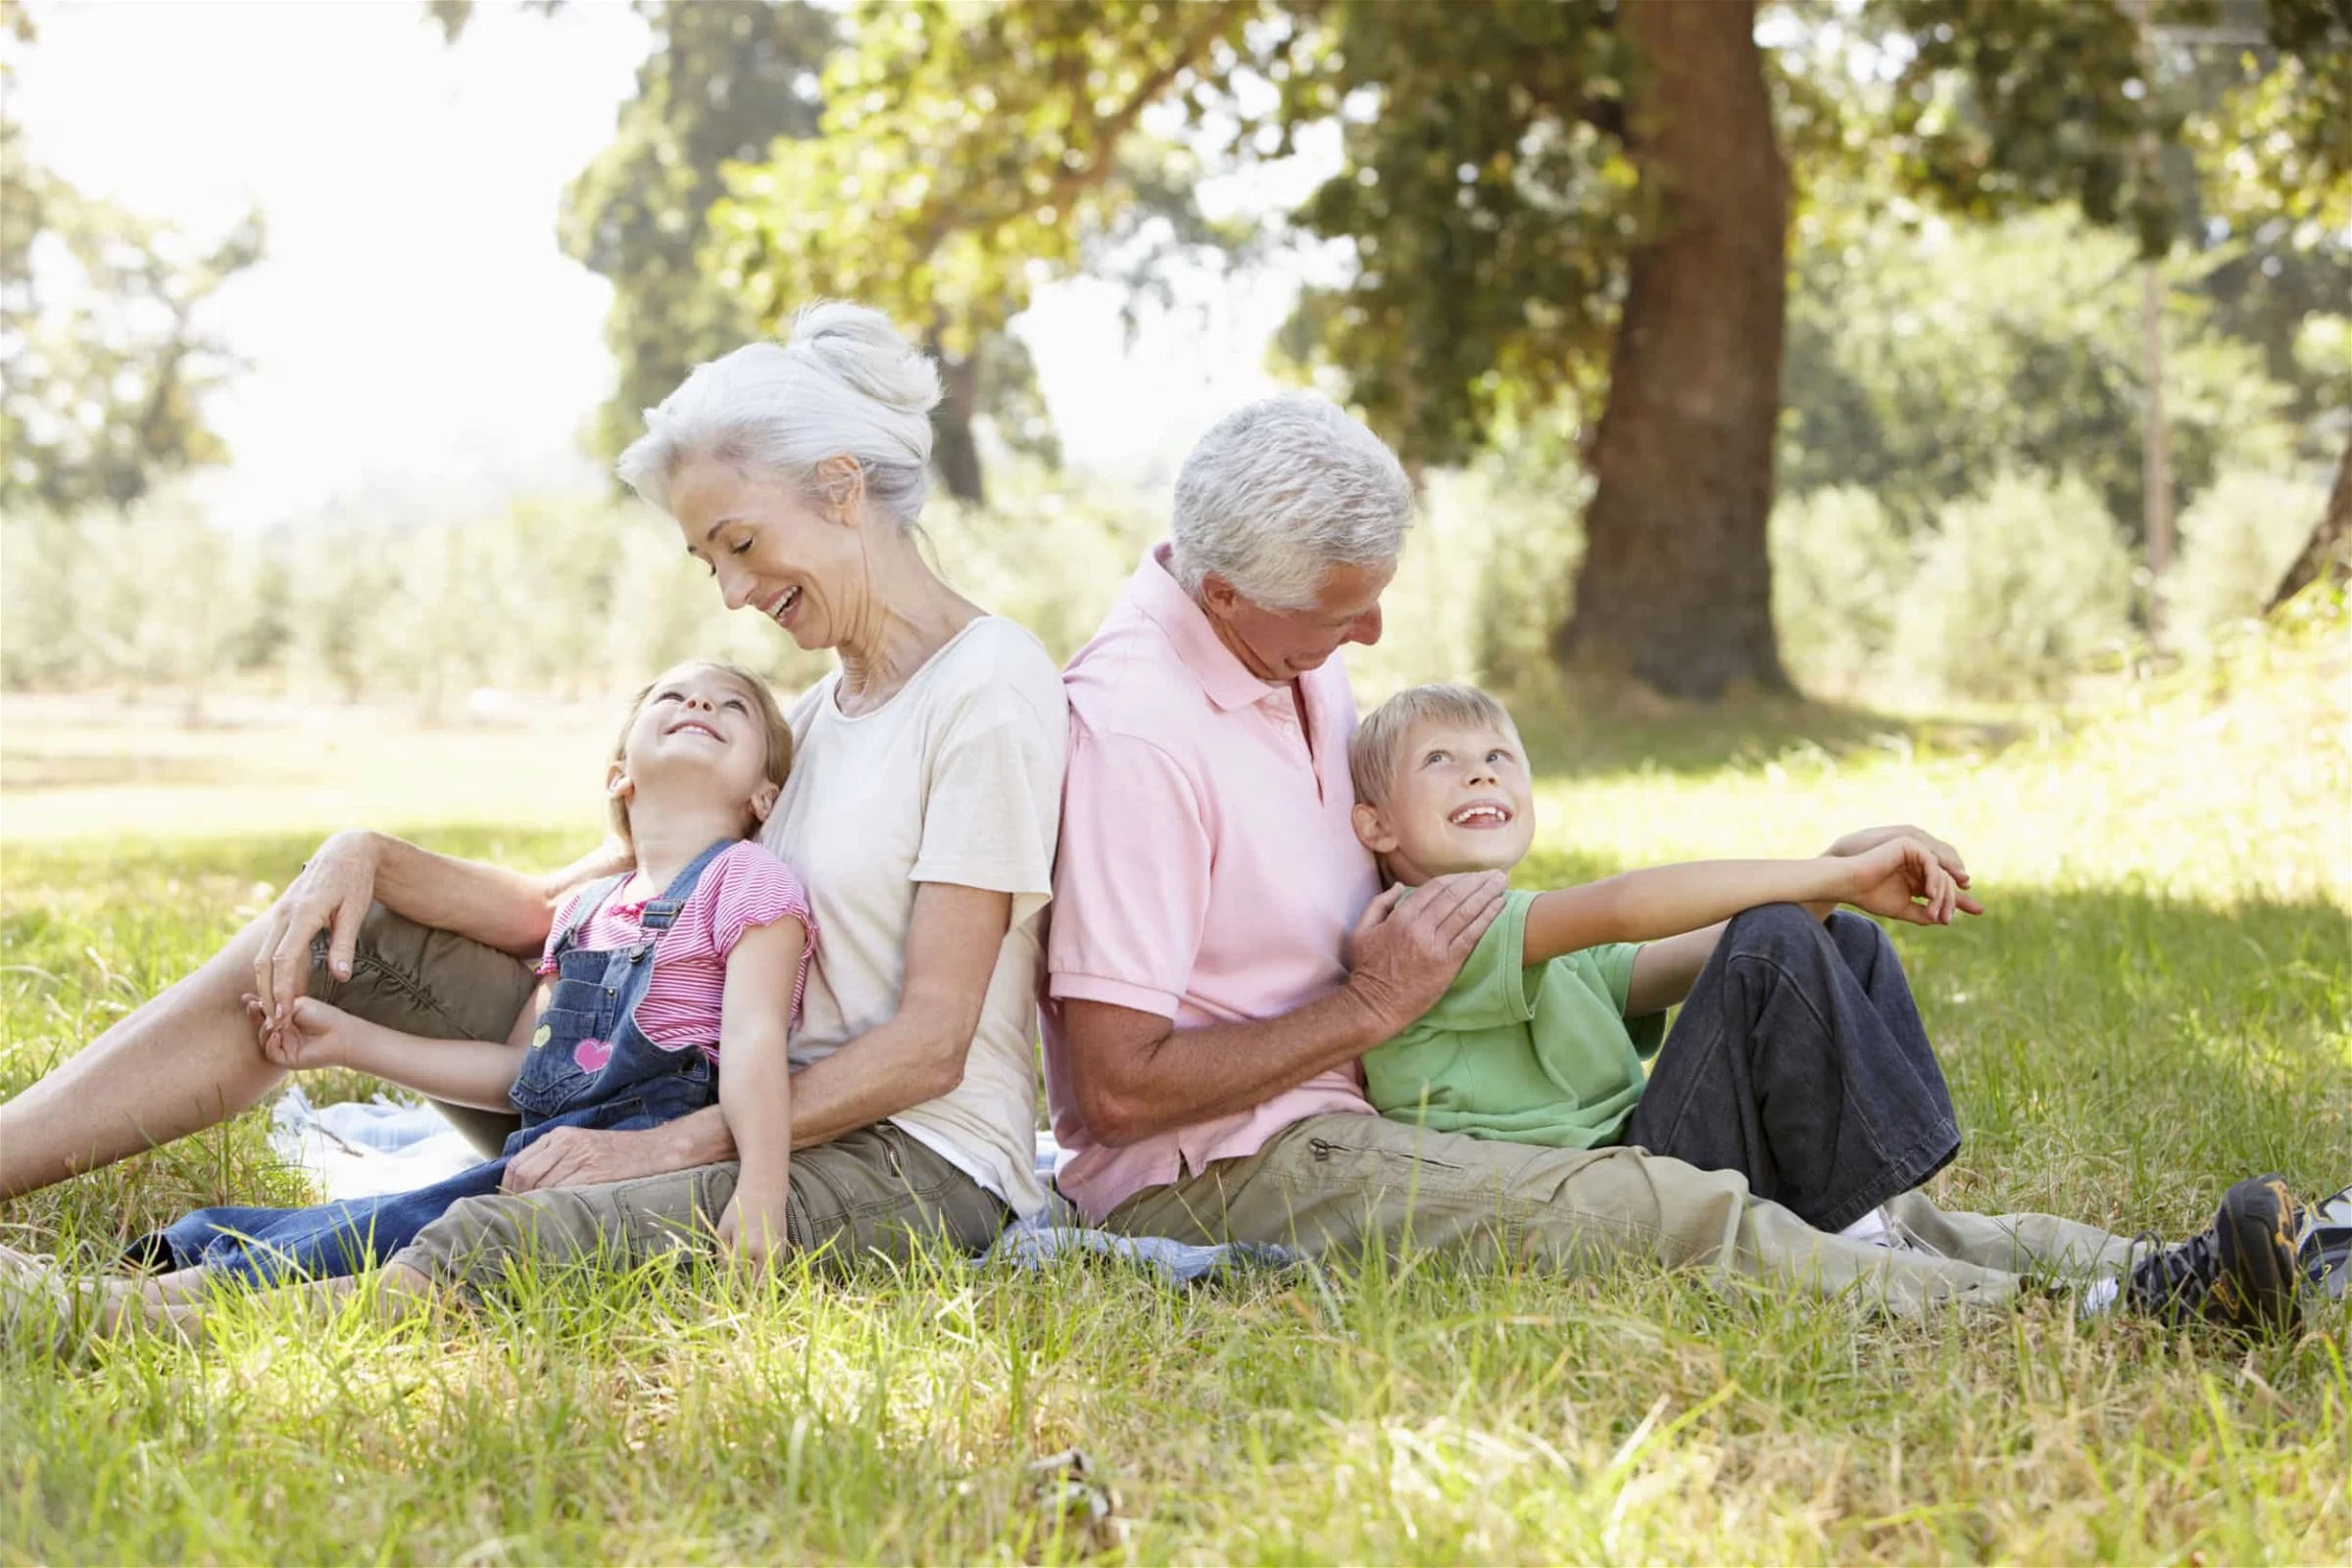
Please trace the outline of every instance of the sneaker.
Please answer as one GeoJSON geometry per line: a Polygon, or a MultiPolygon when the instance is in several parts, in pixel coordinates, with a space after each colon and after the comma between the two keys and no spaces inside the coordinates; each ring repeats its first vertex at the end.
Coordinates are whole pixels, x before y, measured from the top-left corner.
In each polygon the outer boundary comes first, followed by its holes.
{"type": "Polygon", "coordinates": [[[2297,1242],[2296,1264],[2303,1279],[2320,1298],[2339,1301],[2346,1298],[2348,1280],[2352,1280],[2352,1187],[2348,1187],[2309,1208],[2297,1242]]]}
{"type": "Polygon", "coordinates": [[[2156,1250],[2132,1265],[2124,1291],[2133,1306],[2170,1323],[2203,1321],[2242,1331],[2282,1324],[2294,1311],[2298,1278],[2297,1250],[2306,1212],[2277,1174],[2241,1180],[2227,1193],[2211,1227],[2180,1244],[2156,1250]]]}

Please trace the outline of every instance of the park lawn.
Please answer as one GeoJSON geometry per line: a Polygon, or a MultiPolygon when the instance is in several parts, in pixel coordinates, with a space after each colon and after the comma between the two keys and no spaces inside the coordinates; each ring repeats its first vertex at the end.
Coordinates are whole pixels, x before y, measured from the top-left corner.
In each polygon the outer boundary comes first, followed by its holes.
{"type": "MultiPolygon", "coordinates": [[[[1460,1560],[2352,1560],[2352,1315],[2331,1308],[2287,1340],[2251,1346],[2128,1319],[2082,1324],[2062,1299],[1923,1322],[1641,1270],[1594,1282],[1379,1259],[1178,1291],[1100,1260],[1025,1276],[942,1258],[840,1281],[795,1275],[764,1291],[680,1269],[628,1279],[529,1277],[500,1298],[387,1331],[367,1316],[306,1324],[241,1299],[209,1351],[133,1340],[68,1370],[17,1345],[0,1348],[0,1558],[15,1561],[436,1559],[494,1561],[834,1559],[1460,1560]],[[1118,1498],[1110,1526],[1056,1509],[1026,1467],[1075,1446],[1118,1498]]],[[[2238,1175],[2278,1168],[2306,1191],[2352,1181],[2352,886],[2347,883],[2346,624],[2340,601],[2073,732],[1975,745],[1897,735],[1832,753],[1785,744],[1711,755],[1695,722],[1648,767],[1588,735],[1554,745],[1537,878],[1589,874],[1666,856],[1798,851],[1860,821],[1910,816],[1961,842],[1993,913],[1949,931],[1897,931],[1970,1134],[1936,1198],[1983,1210],[2037,1208],[2178,1235],[2238,1175]]],[[[0,891],[0,1091],[13,1092],[211,951],[280,885],[315,841],[311,834],[8,844],[0,891]]],[[[0,1240],[97,1259],[124,1237],[193,1204],[296,1191],[267,1163],[260,1117],[0,1209],[0,1240]]],[[[555,863],[581,847],[575,831],[441,828],[431,843],[524,863],[555,863]]]]}

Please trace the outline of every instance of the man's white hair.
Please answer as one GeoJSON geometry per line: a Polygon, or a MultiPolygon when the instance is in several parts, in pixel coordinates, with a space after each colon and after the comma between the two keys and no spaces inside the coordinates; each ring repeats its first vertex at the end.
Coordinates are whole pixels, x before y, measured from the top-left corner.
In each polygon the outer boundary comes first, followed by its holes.
{"type": "Polygon", "coordinates": [[[1396,457],[1368,428],[1323,398],[1292,394],[1250,404],[1224,418],[1200,439],[1184,463],[1177,481],[1171,529],[1174,575],[1196,595],[1206,575],[1215,572],[1250,602],[1276,611],[1312,609],[1324,576],[1336,565],[1376,566],[1397,559],[1414,506],[1410,484],[1396,457]]]}
{"type": "Polygon", "coordinates": [[[914,524],[927,495],[932,440],[930,414],[942,397],[938,368],[874,309],[838,301],[813,304],[799,312],[785,343],[753,343],[698,368],[657,408],[646,412],[647,432],[627,448],[616,465],[619,477],[647,501],[667,512],[671,479],[686,460],[707,456],[802,479],[826,459],[848,456],[861,467],[868,504],[903,527],[914,524]]]}

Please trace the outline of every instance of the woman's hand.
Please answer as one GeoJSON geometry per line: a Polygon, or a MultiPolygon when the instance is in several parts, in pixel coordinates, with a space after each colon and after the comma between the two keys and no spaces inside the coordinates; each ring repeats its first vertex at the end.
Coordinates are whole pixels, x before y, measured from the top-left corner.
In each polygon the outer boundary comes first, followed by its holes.
{"type": "Polygon", "coordinates": [[[1920,839],[1894,836],[1864,853],[1844,858],[1840,868],[1849,877],[1841,901],[1870,913],[1922,925],[1947,925],[1962,906],[1960,885],[1946,868],[1935,845],[1920,839]]]}
{"type": "Polygon", "coordinates": [[[772,1260],[780,1259],[789,1249],[787,1221],[788,1188],[779,1187],[771,1191],[740,1185],[721,1215],[715,1231],[719,1255],[754,1271],[764,1271],[772,1260]]]}
{"type": "Polygon", "coordinates": [[[676,1122],[631,1131],[595,1130],[576,1127],[557,1128],[534,1142],[509,1161],[500,1186],[503,1193],[517,1194],[548,1188],[586,1186],[672,1172],[725,1156],[722,1152],[701,1157],[681,1147],[674,1133],[705,1116],[716,1116],[715,1108],[676,1122]]]}
{"type": "Polygon", "coordinates": [[[328,963],[336,979],[350,978],[359,930],[372,899],[380,853],[378,836],[365,831],[346,831],[326,840],[265,916],[254,970],[255,990],[263,1014],[261,1026],[266,1054],[295,1048],[273,1038],[285,1032],[295,1002],[307,992],[312,961],[312,940],[322,931],[329,933],[328,963]]]}

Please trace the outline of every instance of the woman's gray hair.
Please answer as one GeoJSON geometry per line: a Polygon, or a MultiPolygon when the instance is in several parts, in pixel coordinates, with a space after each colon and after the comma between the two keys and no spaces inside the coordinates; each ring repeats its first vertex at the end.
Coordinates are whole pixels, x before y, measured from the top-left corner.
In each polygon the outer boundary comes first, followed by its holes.
{"type": "Polygon", "coordinates": [[[710,457],[805,480],[825,460],[847,455],[860,466],[868,504],[903,527],[914,525],[927,495],[932,439],[930,413],[943,396],[936,365],[907,342],[880,311],[833,300],[812,304],[797,314],[786,342],[751,344],[697,368],[658,408],[646,412],[646,433],[626,449],[616,465],[619,477],[648,502],[667,512],[671,478],[688,458],[710,457]]]}
{"type": "Polygon", "coordinates": [[[1250,404],[1228,416],[1201,438],[1185,461],[1177,481],[1171,529],[1173,572],[1188,591],[1197,595],[1205,576],[1213,571],[1252,603],[1271,610],[1312,609],[1324,576],[1336,565],[1374,566],[1394,562],[1400,552],[1413,508],[1412,488],[1396,457],[1370,430],[1326,399],[1291,394],[1250,404]]]}

